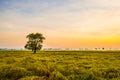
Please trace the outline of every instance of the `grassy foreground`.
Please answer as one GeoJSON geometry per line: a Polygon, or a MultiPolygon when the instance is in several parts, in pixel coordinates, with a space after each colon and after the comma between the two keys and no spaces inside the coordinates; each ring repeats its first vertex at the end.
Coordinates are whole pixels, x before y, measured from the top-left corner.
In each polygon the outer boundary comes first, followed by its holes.
{"type": "Polygon", "coordinates": [[[120,52],[118,51],[42,51],[36,53],[38,54],[32,54],[32,52],[28,51],[0,51],[0,80],[120,80],[120,52]]]}

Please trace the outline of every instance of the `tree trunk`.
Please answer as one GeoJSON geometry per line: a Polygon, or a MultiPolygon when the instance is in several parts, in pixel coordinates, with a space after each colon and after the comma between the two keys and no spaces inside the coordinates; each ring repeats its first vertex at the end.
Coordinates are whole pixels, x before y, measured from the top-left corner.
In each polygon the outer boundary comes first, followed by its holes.
{"type": "Polygon", "coordinates": [[[34,49],[34,53],[36,53],[36,46],[34,49]]]}

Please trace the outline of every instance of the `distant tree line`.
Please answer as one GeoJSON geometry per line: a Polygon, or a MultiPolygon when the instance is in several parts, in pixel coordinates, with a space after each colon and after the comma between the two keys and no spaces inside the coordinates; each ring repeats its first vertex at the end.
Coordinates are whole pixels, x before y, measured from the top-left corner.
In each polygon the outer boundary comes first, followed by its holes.
{"type": "MultiPolygon", "coordinates": [[[[25,49],[32,50],[34,54],[35,53],[36,53],[37,50],[41,50],[43,41],[45,40],[45,36],[44,38],[43,34],[39,33],[31,33],[26,36],[26,37],[28,40],[25,46],[25,49]]],[[[59,48],[45,48],[42,50],[116,50],[118,49],[106,48],[102,47],[104,48],[96,48],[92,49],[88,48],[80,48],[76,49],[68,48],[63,49],[59,48]]]]}

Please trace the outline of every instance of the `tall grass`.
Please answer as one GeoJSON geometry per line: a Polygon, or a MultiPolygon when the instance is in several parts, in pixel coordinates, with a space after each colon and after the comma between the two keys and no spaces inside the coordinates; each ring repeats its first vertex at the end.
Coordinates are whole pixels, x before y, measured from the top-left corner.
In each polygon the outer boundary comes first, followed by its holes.
{"type": "Polygon", "coordinates": [[[36,54],[32,54],[32,52],[28,51],[0,51],[0,80],[120,80],[120,52],[118,51],[41,51],[36,54]]]}

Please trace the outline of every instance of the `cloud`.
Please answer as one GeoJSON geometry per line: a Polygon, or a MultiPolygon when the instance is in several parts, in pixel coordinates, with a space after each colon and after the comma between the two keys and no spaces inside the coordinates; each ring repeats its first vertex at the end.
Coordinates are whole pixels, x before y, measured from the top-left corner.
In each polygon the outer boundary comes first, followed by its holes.
{"type": "MultiPolygon", "coordinates": [[[[57,38],[68,39],[74,38],[75,40],[79,39],[78,40],[86,37],[90,37],[94,38],[96,37],[98,38],[110,36],[117,36],[120,34],[119,29],[120,31],[120,10],[119,12],[120,6],[120,1],[118,0],[113,1],[113,0],[67,0],[42,0],[19,0],[21,1],[12,0],[10,1],[8,0],[2,2],[2,4],[0,7],[0,34],[2,34],[2,36],[6,36],[4,34],[10,32],[8,33],[14,32],[11,35],[22,33],[24,33],[20,36],[25,35],[31,32],[41,32],[47,36],[48,37],[47,41],[52,41],[51,37],[52,38],[57,38]]],[[[2,41],[4,38],[2,39],[1,37],[2,41]]]]}
{"type": "Polygon", "coordinates": [[[70,6],[76,9],[76,8],[80,8],[81,7],[85,9],[113,9],[120,8],[120,1],[118,0],[113,1],[115,0],[70,0],[71,4],[68,5],[70,6]]]}

